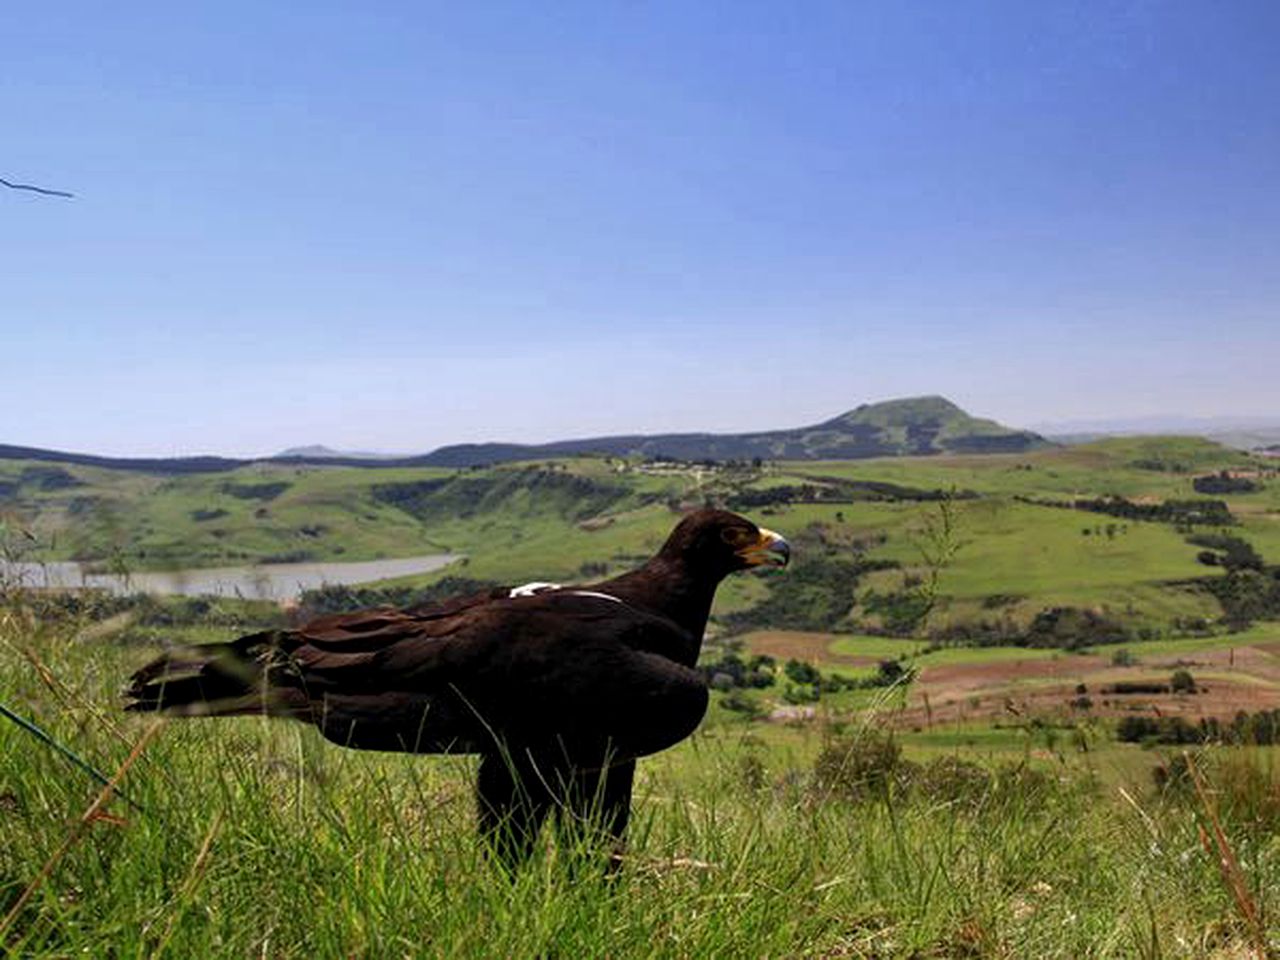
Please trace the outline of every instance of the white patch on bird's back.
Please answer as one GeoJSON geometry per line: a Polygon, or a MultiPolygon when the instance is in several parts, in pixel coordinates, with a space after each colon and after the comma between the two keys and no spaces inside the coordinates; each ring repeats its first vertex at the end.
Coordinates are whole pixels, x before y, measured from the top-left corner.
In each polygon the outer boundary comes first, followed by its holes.
{"type": "Polygon", "coordinates": [[[561,589],[561,585],[555,583],[534,581],[511,589],[509,593],[510,598],[530,597],[549,591],[561,589]]]}
{"type": "Polygon", "coordinates": [[[616,603],[623,604],[622,600],[614,596],[604,593],[596,591],[576,590],[568,591],[568,595],[598,598],[608,600],[616,603]]]}
{"type": "Polygon", "coordinates": [[[621,604],[624,602],[616,597],[599,591],[581,590],[566,590],[559,584],[535,581],[510,589],[509,598],[517,598],[538,596],[552,592],[562,592],[566,596],[575,596],[597,598],[621,604]]]}

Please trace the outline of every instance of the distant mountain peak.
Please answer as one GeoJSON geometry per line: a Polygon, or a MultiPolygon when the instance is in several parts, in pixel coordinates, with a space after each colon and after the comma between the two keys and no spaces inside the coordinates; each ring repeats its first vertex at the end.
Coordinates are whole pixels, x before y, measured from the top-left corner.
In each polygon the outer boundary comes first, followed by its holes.
{"type": "Polygon", "coordinates": [[[279,452],[273,456],[280,458],[307,457],[327,458],[344,456],[339,452],[322,444],[312,444],[303,446],[291,447],[279,452]]]}
{"type": "Polygon", "coordinates": [[[291,447],[274,455],[269,459],[358,459],[381,460],[398,458],[402,455],[375,452],[357,451],[340,451],[321,444],[314,444],[305,446],[291,447]]]}
{"type": "Polygon", "coordinates": [[[847,422],[875,422],[899,425],[931,418],[944,419],[958,416],[965,417],[969,416],[957,405],[941,395],[926,395],[914,397],[901,398],[873,403],[862,404],[834,418],[828,423],[847,422]]]}
{"type": "Polygon", "coordinates": [[[618,436],[556,442],[532,446],[516,444],[468,444],[440,448],[424,458],[424,462],[447,467],[589,453],[617,456],[662,456],[685,460],[814,459],[852,459],[886,456],[956,453],[1013,453],[1050,445],[1044,438],[1030,431],[1010,429],[990,420],[973,417],[944,396],[928,395],[861,405],[824,423],[792,429],[736,434],[689,433],[639,436],[618,436]]]}

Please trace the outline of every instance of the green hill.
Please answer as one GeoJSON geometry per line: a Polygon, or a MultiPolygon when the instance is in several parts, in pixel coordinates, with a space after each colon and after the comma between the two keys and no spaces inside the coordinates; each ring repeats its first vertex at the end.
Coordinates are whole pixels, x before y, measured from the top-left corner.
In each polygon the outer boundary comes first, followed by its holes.
{"type": "Polygon", "coordinates": [[[1036,433],[1005,428],[993,421],[973,417],[943,397],[927,396],[863,405],[822,423],[798,428],[737,434],[688,433],[603,437],[536,445],[500,444],[468,444],[441,448],[422,459],[424,463],[440,466],[458,466],[581,454],[658,457],[686,460],[738,460],[767,459],[804,460],[843,459],[947,453],[1012,453],[1044,448],[1051,445],[1036,433]]]}

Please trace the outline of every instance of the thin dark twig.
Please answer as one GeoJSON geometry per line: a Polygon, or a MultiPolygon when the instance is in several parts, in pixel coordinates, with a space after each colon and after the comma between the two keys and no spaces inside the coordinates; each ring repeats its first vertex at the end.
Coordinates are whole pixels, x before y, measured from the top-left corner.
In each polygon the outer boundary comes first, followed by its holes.
{"type": "Polygon", "coordinates": [[[44,195],[68,198],[73,198],[74,194],[69,192],[44,188],[33,185],[16,183],[0,178],[0,185],[15,190],[20,190],[34,192],[44,195]]]}
{"type": "MultiPolygon", "coordinates": [[[[110,783],[109,778],[30,720],[16,713],[0,702],[0,715],[11,720],[24,730],[51,747],[76,766],[101,784],[105,785],[110,783]]],[[[146,812],[142,807],[122,791],[117,788],[114,793],[139,812],[146,812]]]]}

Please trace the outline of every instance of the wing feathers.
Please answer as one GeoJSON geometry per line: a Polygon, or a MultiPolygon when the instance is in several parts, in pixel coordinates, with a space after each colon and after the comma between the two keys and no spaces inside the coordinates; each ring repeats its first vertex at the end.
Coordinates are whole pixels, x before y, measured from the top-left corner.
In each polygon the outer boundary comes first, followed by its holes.
{"type": "Polygon", "coordinates": [[[422,615],[387,609],[325,617],[290,631],[269,631],[226,643],[171,651],[134,674],[128,709],[194,715],[262,713],[304,719],[336,743],[363,748],[420,752],[492,750],[495,735],[528,742],[557,740],[572,750],[597,752],[609,745],[633,757],[657,751],[688,735],[706,710],[706,690],[700,675],[663,654],[688,648],[690,637],[669,621],[616,601],[566,592],[523,598],[469,598],[447,614],[435,606],[422,615]]]}

